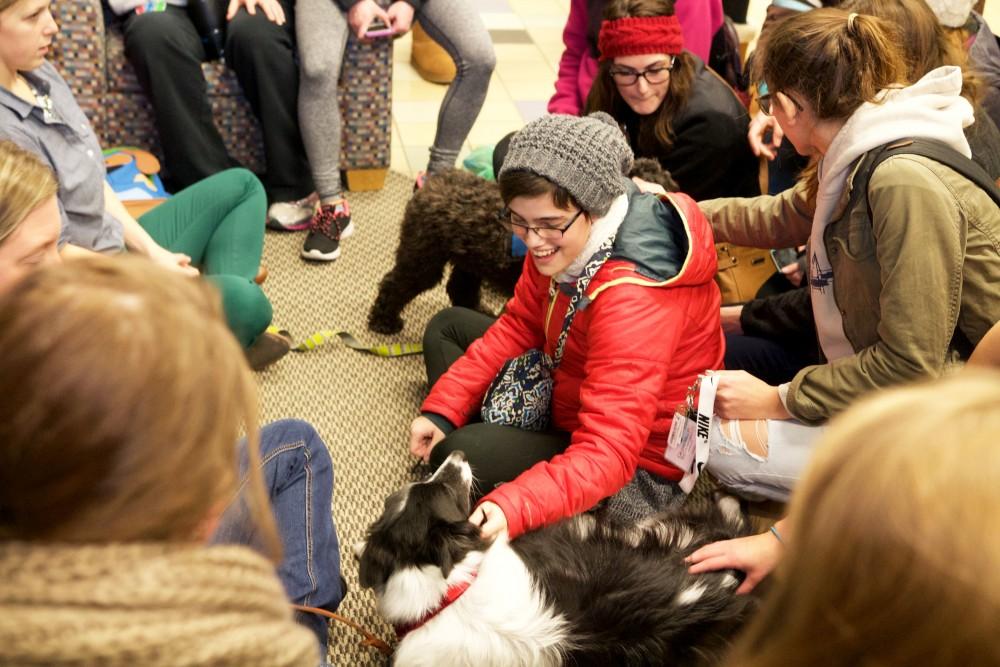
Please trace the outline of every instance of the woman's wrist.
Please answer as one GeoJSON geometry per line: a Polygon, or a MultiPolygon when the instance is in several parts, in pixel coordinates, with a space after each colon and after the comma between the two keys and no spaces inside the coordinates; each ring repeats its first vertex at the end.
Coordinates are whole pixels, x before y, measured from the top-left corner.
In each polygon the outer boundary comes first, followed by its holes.
{"type": "Polygon", "coordinates": [[[786,408],[781,396],[781,392],[779,387],[770,387],[771,401],[771,408],[769,412],[768,418],[779,420],[784,420],[791,419],[791,415],[786,408]]]}

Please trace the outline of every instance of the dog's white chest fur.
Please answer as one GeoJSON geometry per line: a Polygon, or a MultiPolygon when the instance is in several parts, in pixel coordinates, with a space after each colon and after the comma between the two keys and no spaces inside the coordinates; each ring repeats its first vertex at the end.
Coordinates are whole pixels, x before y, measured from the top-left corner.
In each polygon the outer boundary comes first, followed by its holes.
{"type": "Polygon", "coordinates": [[[477,577],[461,597],[422,626],[406,635],[397,649],[394,663],[402,667],[449,665],[560,665],[566,648],[567,626],[565,619],[545,603],[523,562],[504,540],[497,540],[485,554],[473,553],[452,571],[446,583],[436,569],[436,582],[430,568],[402,570],[390,577],[379,605],[382,612],[389,620],[415,620],[415,606],[427,611],[437,604],[408,604],[396,597],[422,589],[440,598],[449,585],[468,575],[470,560],[482,559],[477,577]],[[411,579],[408,583],[393,581],[396,577],[411,579]],[[416,583],[415,578],[422,578],[425,584],[416,583]]]}

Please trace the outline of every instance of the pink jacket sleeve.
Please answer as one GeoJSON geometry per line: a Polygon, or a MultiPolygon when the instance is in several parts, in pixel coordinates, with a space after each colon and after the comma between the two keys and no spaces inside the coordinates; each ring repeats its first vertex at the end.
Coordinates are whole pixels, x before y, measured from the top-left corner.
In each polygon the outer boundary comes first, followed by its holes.
{"type": "Polygon", "coordinates": [[[708,61],[712,39],[723,23],[724,17],[722,0],[677,0],[675,6],[675,12],[681,25],[686,49],[698,56],[704,61],[708,61]]]}
{"type": "Polygon", "coordinates": [[[581,96],[579,81],[581,67],[586,60],[594,61],[589,52],[587,37],[588,18],[586,0],[572,0],[567,21],[563,34],[565,49],[560,59],[557,79],[555,83],[556,91],[548,103],[548,111],[552,113],[577,115],[581,113],[589,87],[581,96]]]}

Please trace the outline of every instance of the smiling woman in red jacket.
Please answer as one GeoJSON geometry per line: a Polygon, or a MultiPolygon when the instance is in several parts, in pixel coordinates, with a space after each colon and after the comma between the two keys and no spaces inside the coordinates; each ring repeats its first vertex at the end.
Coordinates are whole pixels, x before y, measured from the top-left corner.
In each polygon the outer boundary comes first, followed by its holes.
{"type": "Polygon", "coordinates": [[[464,450],[485,495],[472,517],[488,538],[506,531],[512,537],[589,509],[608,497],[611,516],[634,519],[658,511],[679,495],[676,484],[682,473],[663,458],[672,413],[700,371],[721,366],[723,348],[719,316],[720,294],[713,281],[716,265],[711,230],[688,196],[642,194],[625,176],[634,158],[620,131],[605,113],[587,117],[545,116],[515,134],[498,180],[506,207],[501,220],[523,240],[530,251],[513,297],[495,323],[473,310],[449,309],[437,317],[428,330],[447,325],[456,340],[475,340],[445,372],[432,370],[450,353],[427,336],[425,346],[432,390],[411,428],[411,453],[437,464],[452,451],[464,450]],[[587,285],[565,341],[564,354],[554,373],[550,431],[534,432],[497,424],[474,423],[489,385],[506,362],[535,347],[553,356],[567,310],[587,265],[610,248],[610,254],[587,285]]]}

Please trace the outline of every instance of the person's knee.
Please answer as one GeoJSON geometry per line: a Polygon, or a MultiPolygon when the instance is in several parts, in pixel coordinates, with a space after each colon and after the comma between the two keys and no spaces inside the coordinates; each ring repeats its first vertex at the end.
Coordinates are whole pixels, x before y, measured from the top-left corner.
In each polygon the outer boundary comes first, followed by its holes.
{"type": "Polygon", "coordinates": [[[437,312],[431,319],[426,326],[423,337],[423,344],[425,351],[429,347],[434,348],[438,347],[441,341],[450,337],[449,331],[454,331],[461,321],[467,317],[468,309],[460,307],[450,307],[437,312]]]}
{"type": "Polygon", "coordinates": [[[241,8],[227,26],[225,41],[225,51],[227,59],[250,57],[264,62],[273,57],[286,55],[290,58],[292,45],[290,36],[287,30],[269,20],[259,8],[254,15],[250,15],[246,10],[241,8]]]}
{"type": "Polygon", "coordinates": [[[319,49],[304,50],[300,48],[299,57],[299,70],[302,84],[317,87],[329,82],[331,88],[335,91],[341,72],[346,44],[346,26],[343,40],[337,41],[335,35],[333,43],[327,44],[325,48],[319,49]]]}
{"type": "Polygon", "coordinates": [[[212,196],[216,202],[227,202],[230,208],[234,208],[242,202],[256,198],[261,209],[260,219],[263,219],[267,199],[265,189],[258,177],[246,168],[238,167],[224,170],[208,177],[200,182],[211,188],[212,196]]]}
{"type": "Polygon", "coordinates": [[[466,71],[483,75],[488,79],[496,67],[496,56],[491,44],[489,48],[478,48],[474,50],[463,59],[465,65],[466,71]]]}
{"type": "Polygon", "coordinates": [[[172,12],[148,12],[130,20],[124,33],[125,54],[130,62],[144,64],[160,63],[175,59],[179,54],[200,62],[197,52],[197,37],[192,38],[193,33],[189,33],[172,12]]]}
{"type": "Polygon", "coordinates": [[[311,458],[322,464],[330,461],[329,453],[324,443],[316,430],[309,422],[299,419],[286,418],[272,422],[261,428],[261,449],[279,447],[291,444],[302,444],[311,458]]]}
{"type": "Polygon", "coordinates": [[[469,424],[454,431],[437,444],[431,451],[430,464],[435,469],[441,465],[450,454],[456,451],[461,451],[467,454],[475,449],[475,443],[479,440],[478,429],[483,424],[469,424]]]}

